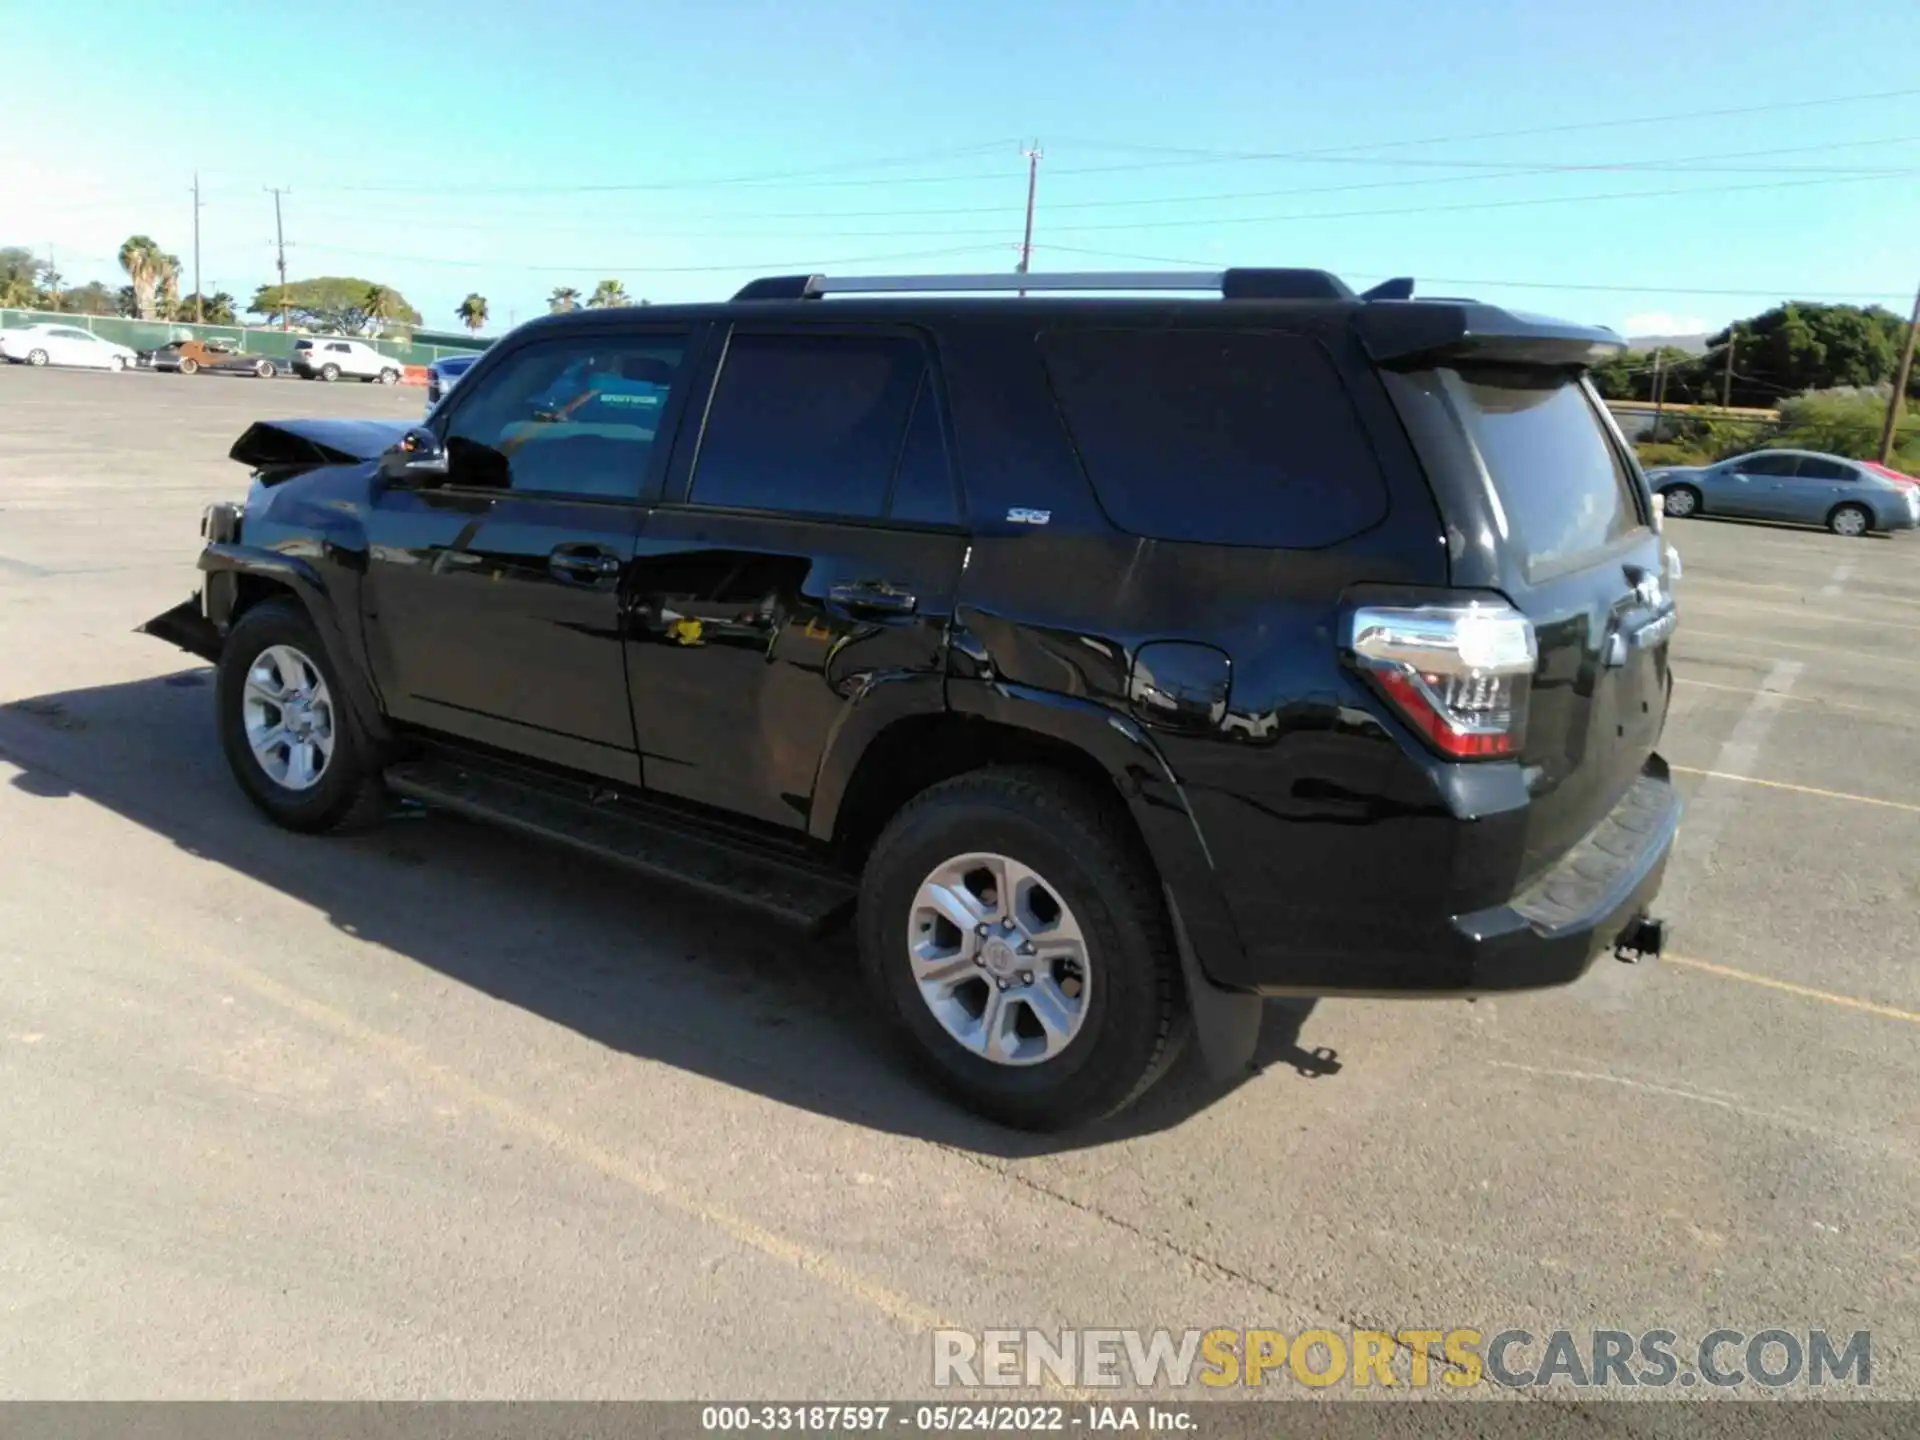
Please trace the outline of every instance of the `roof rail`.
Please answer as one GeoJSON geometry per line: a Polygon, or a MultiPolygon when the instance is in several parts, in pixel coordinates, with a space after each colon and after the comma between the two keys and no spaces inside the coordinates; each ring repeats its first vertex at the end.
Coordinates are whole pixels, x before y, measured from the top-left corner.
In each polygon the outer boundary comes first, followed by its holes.
{"type": "Polygon", "coordinates": [[[1214,292],[1226,299],[1353,299],[1355,293],[1332,273],[1314,269],[1233,268],[1220,271],[1139,271],[842,277],[821,275],[765,277],[750,282],[732,297],[737,301],[772,300],[814,300],[832,294],[967,293],[1012,293],[1032,291],[1159,291],[1214,292]]]}

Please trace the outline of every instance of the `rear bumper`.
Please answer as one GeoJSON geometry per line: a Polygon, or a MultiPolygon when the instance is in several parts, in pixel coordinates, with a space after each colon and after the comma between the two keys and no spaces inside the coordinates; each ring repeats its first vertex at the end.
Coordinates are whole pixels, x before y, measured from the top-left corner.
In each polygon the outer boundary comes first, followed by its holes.
{"type": "Polygon", "coordinates": [[[1655,755],[1613,810],[1547,872],[1505,902],[1417,927],[1380,915],[1355,915],[1351,949],[1299,953],[1282,944],[1263,950],[1249,945],[1247,988],[1268,995],[1459,996],[1554,987],[1579,979],[1598,956],[1612,949],[1649,911],[1659,892],[1679,825],[1681,806],[1664,761],[1655,755]]]}
{"type": "Polygon", "coordinates": [[[1660,889],[1683,808],[1662,761],[1656,758],[1608,816],[1545,875],[1508,904],[1456,917],[1451,924],[1461,989],[1480,992],[1538,988],[1568,983],[1580,977],[1598,955],[1612,948],[1637,919],[1647,913],[1660,889]]]}

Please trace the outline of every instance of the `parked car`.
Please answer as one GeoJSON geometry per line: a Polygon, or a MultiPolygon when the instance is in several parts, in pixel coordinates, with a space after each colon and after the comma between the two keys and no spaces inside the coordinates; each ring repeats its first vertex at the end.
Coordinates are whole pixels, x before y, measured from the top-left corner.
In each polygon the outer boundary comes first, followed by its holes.
{"type": "Polygon", "coordinates": [[[300,377],[331,382],[343,377],[384,384],[396,384],[403,375],[403,363],[362,341],[332,337],[315,337],[296,340],[291,367],[300,377]]]}
{"type": "Polygon", "coordinates": [[[1920,490],[1863,462],[1801,450],[1771,449],[1731,458],[1710,466],[1660,468],[1648,472],[1648,481],[1662,497],[1666,516],[1688,518],[1703,514],[1788,521],[1824,526],[1840,536],[1853,536],[1920,527],[1920,490]]]}
{"type": "Polygon", "coordinates": [[[140,354],[138,361],[141,368],[192,375],[203,371],[210,372],[248,374],[264,379],[274,378],[279,372],[279,366],[272,357],[240,352],[221,339],[190,339],[172,341],[140,354]]]}
{"type": "Polygon", "coordinates": [[[38,323],[22,327],[0,330],[0,356],[11,362],[40,366],[51,364],[121,371],[135,365],[137,353],[129,347],[112,342],[78,327],[54,323],[38,323]]]}
{"type": "Polygon", "coordinates": [[[426,408],[429,414],[458,381],[481,357],[476,353],[443,357],[431,363],[427,368],[427,395],[426,408]]]}
{"type": "Polygon", "coordinates": [[[1409,281],[1361,296],[1319,270],[1229,270],[1217,275],[768,278],[723,303],[543,316],[494,345],[424,425],[300,419],[253,424],[230,452],[256,472],[248,499],[207,510],[202,592],[142,628],[217,663],[217,728],[238,785],[277,824],[314,833],[378,821],[392,795],[494,821],[818,929],[855,920],[867,993],[936,1080],[980,1112],[1019,1127],[1066,1127],[1125,1107],[1166,1070],[1191,1030],[1217,1072],[1245,1073],[1267,994],[1472,995],[1571,983],[1602,953],[1658,954],[1665,931],[1651,916],[1680,811],[1658,744],[1668,710],[1674,610],[1651,493],[1581,369],[1623,349],[1616,335],[1470,302],[1411,300],[1409,281]],[[1049,290],[1196,290],[1213,299],[1040,298],[1049,290]]]}

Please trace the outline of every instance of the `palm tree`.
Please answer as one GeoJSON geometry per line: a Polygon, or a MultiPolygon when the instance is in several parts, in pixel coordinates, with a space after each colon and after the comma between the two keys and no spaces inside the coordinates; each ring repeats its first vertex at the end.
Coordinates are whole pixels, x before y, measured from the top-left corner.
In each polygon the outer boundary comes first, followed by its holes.
{"type": "Polygon", "coordinates": [[[488,320],[488,303],[484,297],[476,293],[470,293],[456,309],[456,316],[475,336],[488,320]]]}
{"type": "Polygon", "coordinates": [[[631,299],[618,279],[607,279],[599,282],[587,303],[590,308],[604,308],[628,305],[631,299]]]}
{"type": "Polygon", "coordinates": [[[551,313],[559,313],[574,310],[580,306],[580,292],[574,287],[557,287],[549,297],[549,308],[551,313]]]}
{"type": "Polygon", "coordinates": [[[182,268],[179,258],[169,254],[159,257],[159,261],[155,305],[160,318],[170,320],[181,318],[179,284],[182,268]]]}
{"type": "Polygon", "coordinates": [[[377,284],[370,286],[364,305],[369,330],[377,331],[400,314],[402,305],[399,295],[388,287],[377,284]]]}
{"type": "Polygon", "coordinates": [[[118,261],[129,277],[133,291],[137,318],[147,320],[156,319],[156,299],[170,266],[177,284],[178,262],[165,254],[150,236],[134,235],[125,240],[118,253],[118,261]]]}

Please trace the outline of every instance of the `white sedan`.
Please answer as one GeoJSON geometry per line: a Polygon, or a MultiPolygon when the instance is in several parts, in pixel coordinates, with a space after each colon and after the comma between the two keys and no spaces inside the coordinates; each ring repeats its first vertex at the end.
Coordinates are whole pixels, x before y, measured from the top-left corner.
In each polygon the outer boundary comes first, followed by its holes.
{"type": "Polygon", "coordinates": [[[111,342],[80,328],[53,323],[41,323],[23,327],[0,330],[0,353],[7,361],[38,366],[53,364],[121,371],[133,367],[138,357],[131,348],[111,342]]]}

